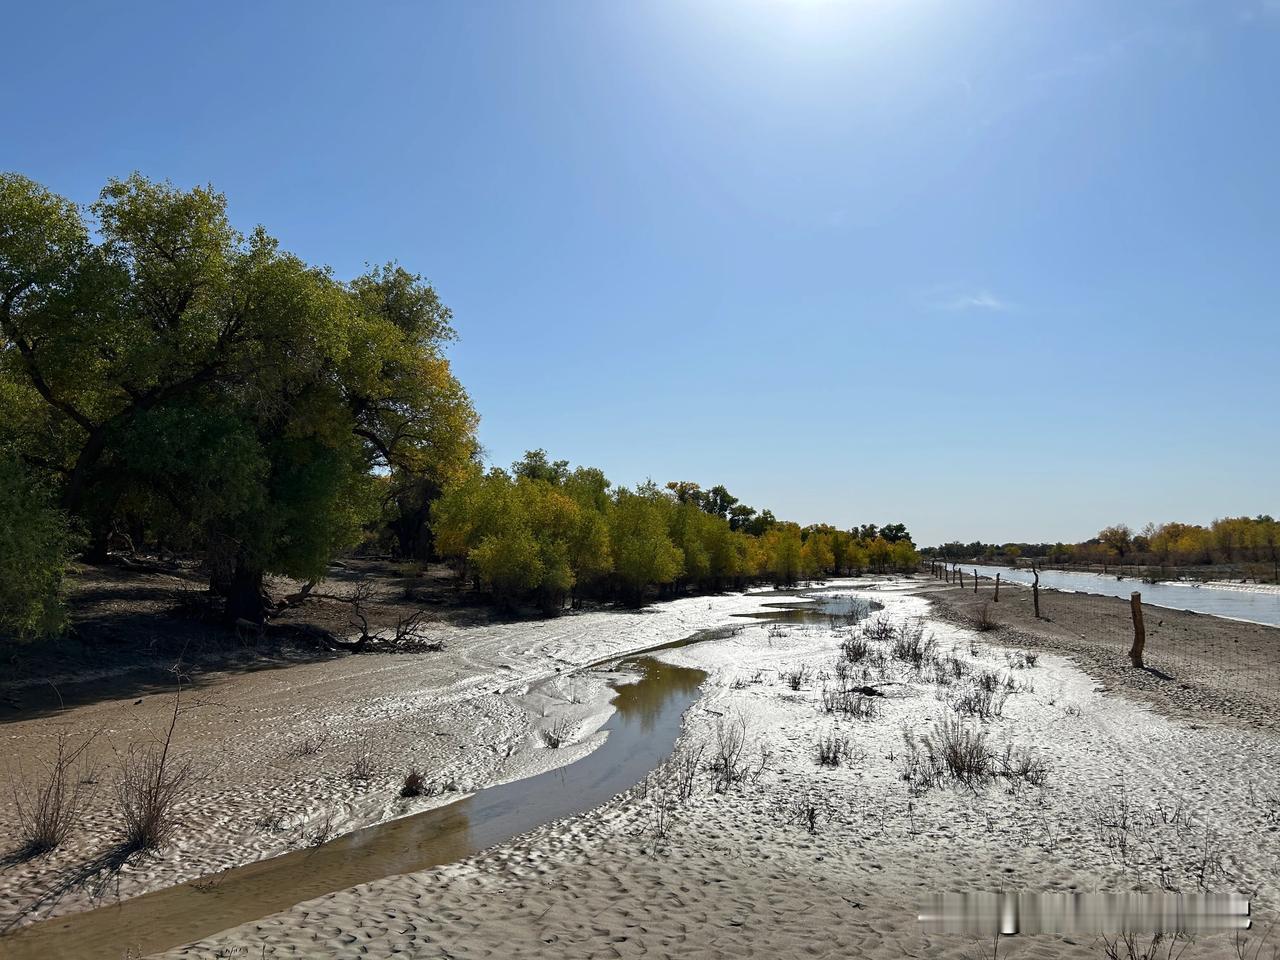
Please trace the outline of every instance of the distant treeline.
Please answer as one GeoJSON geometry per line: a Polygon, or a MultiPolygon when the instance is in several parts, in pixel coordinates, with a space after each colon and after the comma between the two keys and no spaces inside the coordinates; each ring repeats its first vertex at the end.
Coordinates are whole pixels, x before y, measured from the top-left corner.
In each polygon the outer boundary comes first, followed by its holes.
{"type": "Polygon", "coordinates": [[[213,606],[228,620],[262,621],[276,610],[265,581],[272,573],[314,583],[337,555],[372,542],[404,559],[447,558],[506,604],[534,600],[549,608],[586,591],[639,602],[649,590],[714,589],[767,576],[783,584],[830,571],[910,569],[916,558],[905,528],[801,528],[740,504],[721,487],[613,488],[599,471],[528,456],[510,473],[480,468],[476,412],[442,352],[454,335],[451,312],[423,279],[391,263],[346,281],[287,252],[261,226],[246,235],[229,225],[225,198],[208,187],[183,190],[136,175],[107,183],[96,202],[83,208],[19,174],[0,175],[0,634],[20,637],[56,633],[64,624],[61,583],[72,558],[104,559],[110,551],[162,551],[197,560],[208,577],[213,606]]]}
{"type": "Polygon", "coordinates": [[[1040,559],[1052,564],[1168,566],[1201,566],[1215,564],[1271,564],[1273,578],[1280,579],[1280,522],[1268,515],[1254,517],[1233,517],[1217,519],[1208,526],[1175,522],[1160,524],[1149,523],[1136,533],[1126,524],[1118,524],[1104,528],[1093,538],[1076,544],[952,542],[920,550],[924,557],[951,560],[981,560],[1013,563],[1020,559],[1040,559]]]}
{"type": "Polygon", "coordinates": [[[614,597],[635,605],[652,589],[669,594],[687,589],[716,590],[765,579],[784,586],[813,577],[869,571],[914,570],[920,559],[903,524],[841,530],[825,524],[801,527],[740,503],[723,485],[704,490],[698,484],[686,481],[613,488],[600,469],[583,467],[571,470],[567,461],[550,461],[543,450],[530,451],[508,471],[475,469],[465,478],[448,486],[434,508],[432,526],[437,550],[505,604],[533,601],[550,611],[582,595],[614,597]]]}

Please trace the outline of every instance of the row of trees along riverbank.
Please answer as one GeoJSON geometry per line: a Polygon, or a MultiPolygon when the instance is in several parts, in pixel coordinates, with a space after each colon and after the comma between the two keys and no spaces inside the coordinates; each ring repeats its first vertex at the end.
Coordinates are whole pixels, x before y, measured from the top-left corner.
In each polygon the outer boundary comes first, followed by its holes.
{"type": "Polygon", "coordinates": [[[1280,522],[1265,513],[1254,517],[1232,517],[1216,519],[1208,526],[1175,522],[1159,524],[1149,523],[1137,532],[1123,523],[1106,527],[1094,537],[1076,544],[953,542],[922,549],[921,554],[928,559],[999,562],[1015,565],[1037,561],[1066,569],[1094,570],[1127,567],[1137,573],[1170,570],[1175,574],[1207,577],[1240,576],[1280,583],[1280,522]]]}
{"type": "Polygon", "coordinates": [[[914,567],[915,553],[901,524],[875,531],[796,526],[738,504],[720,487],[705,493],[691,483],[614,489],[598,471],[550,462],[531,454],[511,472],[481,470],[475,432],[478,417],[443,352],[454,336],[451,312],[423,279],[392,263],[346,281],[281,249],[263,227],[242,234],[229,223],[224,196],[207,187],[184,190],[138,176],[108,182],[95,203],[81,207],[19,174],[0,174],[0,524],[0,635],[54,634],[65,624],[60,589],[71,557],[99,560],[115,550],[159,549],[199,560],[217,607],[226,619],[262,622],[275,609],[264,585],[269,573],[315,582],[334,557],[374,540],[401,557],[424,560],[443,555],[506,604],[534,599],[547,608],[587,591],[638,602],[648,593],[718,588],[768,576],[783,584],[828,572],[914,567]]]}
{"type": "Polygon", "coordinates": [[[462,573],[489,590],[505,605],[534,601],[549,611],[580,595],[611,597],[636,605],[654,588],[661,594],[740,587],[761,579],[788,586],[802,579],[867,571],[912,571],[920,559],[903,524],[843,530],[827,525],[798,526],[741,504],[721,485],[706,491],[687,481],[613,488],[600,469],[581,466],[571,471],[567,461],[550,462],[543,450],[531,451],[510,470],[473,471],[465,480],[449,486],[433,510],[433,528],[439,553],[455,561],[462,573]]]}

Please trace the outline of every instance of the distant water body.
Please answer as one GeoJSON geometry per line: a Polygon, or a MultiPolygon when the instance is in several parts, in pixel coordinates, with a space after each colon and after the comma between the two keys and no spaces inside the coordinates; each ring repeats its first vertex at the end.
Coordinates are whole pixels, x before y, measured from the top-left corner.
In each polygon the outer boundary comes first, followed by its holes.
{"type": "MultiPolygon", "coordinates": [[[[1164,607],[1276,626],[1280,626],[1280,593],[1220,589],[1192,584],[1174,583],[1150,584],[1134,578],[1118,579],[1115,575],[1047,570],[1041,570],[1040,583],[1042,587],[1074,592],[1098,594],[1127,599],[1133,591],[1141,591],[1143,603],[1164,607]]],[[[986,565],[961,565],[960,568],[968,575],[975,569],[984,577],[994,577],[998,572],[1003,581],[1030,585],[1034,579],[1030,570],[986,565]]]]}

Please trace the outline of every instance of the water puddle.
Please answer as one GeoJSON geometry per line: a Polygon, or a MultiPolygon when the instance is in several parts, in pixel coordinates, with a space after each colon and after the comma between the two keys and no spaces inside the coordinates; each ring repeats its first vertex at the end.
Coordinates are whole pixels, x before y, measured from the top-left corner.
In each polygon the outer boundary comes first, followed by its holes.
{"type": "Polygon", "coordinates": [[[854,596],[842,596],[824,597],[819,596],[812,602],[783,602],[764,604],[769,609],[748,613],[734,614],[738,617],[778,623],[808,623],[834,627],[854,625],[870,616],[872,612],[885,609],[882,602],[854,596]]]}
{"type": "Polygon", "coordinates": [[[706,673],[641,656],[623,659],[621,668],[641,675],[637,682],[616,684],[615,711],[601,728],[610,732],[603,746],[568,766],[514,782],[481,790],[472,796],[446,806],[356,831],[324,844],[231,869],[204,880],[163,889],[94,910],[35,924],[0,939],[0,957],[16,960],[119,960],[128,948],[142,955],[169,949],[288,908],[300,902],[383,877],[424,870],[460,860],[552,821],[593,809],[639,781],[670,754],[679,735],[684,711],[696,698],[706,673]]]}

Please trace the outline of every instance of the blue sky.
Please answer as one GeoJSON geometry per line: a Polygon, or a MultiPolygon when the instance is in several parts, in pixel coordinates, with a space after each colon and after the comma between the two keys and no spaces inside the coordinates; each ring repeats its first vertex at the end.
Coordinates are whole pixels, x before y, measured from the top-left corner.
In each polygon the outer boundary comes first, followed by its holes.
{"type": "Polygon", "coordinates": [[[774,2],[582,3],[13,4],[0,74],[0,167],[29,175],[77,201],[91,201],[107,178],[136,170],[183,185],[210,182],[226,193],[237,225],[263,224],[297,254],[348,275],[392,258],[430,278],[456,313],[455,366],[482,415],[481,439],[493,463],[507,464],[529,446],[604,468],[615,481],[686,479],[725,484],[746,502],[801,522],[906,522],[919,540],[1084,539],[1104,524],[1280,511],[1280,324],[1280,0],[1128,2],[774,2]]]}

